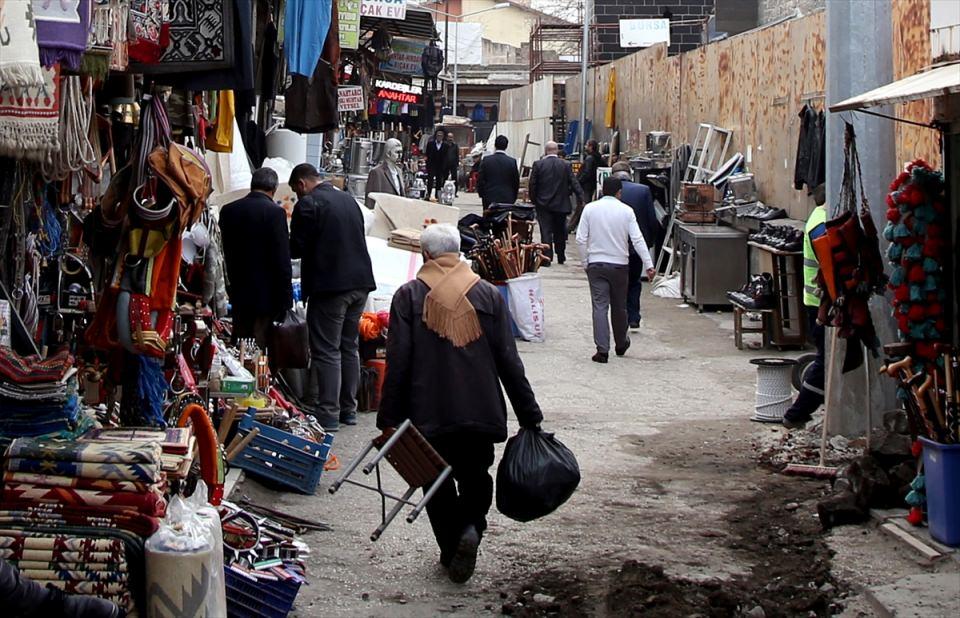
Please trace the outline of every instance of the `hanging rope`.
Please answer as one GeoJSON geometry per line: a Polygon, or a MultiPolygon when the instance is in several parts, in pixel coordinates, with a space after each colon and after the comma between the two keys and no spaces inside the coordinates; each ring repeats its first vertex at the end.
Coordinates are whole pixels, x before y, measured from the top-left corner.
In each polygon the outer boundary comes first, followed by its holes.
{"type": "Polygon", "coordinates": [[[168,146],[170,139],[170,127],[164,104],[158,95],[151,95],[144,95],[141,112],[140,125],[136,155],[136,162],[135,175],[133,179],[133,186],[140,186],[147,179],[147,167],[149,153],[157,146],[168,146]]]}
{"type": "Polygon", "coordinates": [[[41,168],[44,178],[49,181],[63,180],[72,172],[80,171],[84,166],[93,167],[98,164],[97,157],[89,138],[90,121],[93,111],[92,80],[88,80],[88,91],[85,95],[80,76],[66,76],[61,79],[61,90],[59,136],[61,148],[53,152],[44,159],[41,168]]]}
{"type": "Polygon", "coordinates": [[[62,247],[63,228],[56,210],[49,200],[49,186],[44,186],[40,195],[35,199],[36,209],[36,214],[39,224],[39,229],[37,235],[37,249],[40,255],[45,258],[53,257],[59,253],[62,247]]]}
{"type": "Polygon", "coordinates": [[[141,412],[146,422],[153,426],[165,427],[166,423],[163,413],[163,405],[168,385],[164,377],[161,360],[138,354],[139,365],[138,386],[138,394],[141,400],[141,412]]]}

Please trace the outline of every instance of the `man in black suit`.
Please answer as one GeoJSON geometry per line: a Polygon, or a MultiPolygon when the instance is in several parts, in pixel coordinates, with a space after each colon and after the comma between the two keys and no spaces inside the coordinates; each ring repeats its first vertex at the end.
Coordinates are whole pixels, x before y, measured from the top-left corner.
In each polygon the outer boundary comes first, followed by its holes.
{"type": "Polygon", "coordinates": [[[484,157],[479,164],[477,191],[484,209],[498,203],[516,203],[519,188],[519,172],[516,160],[505,153],[509,141],[506,136],[500,135],[495,140],[495,152],[491,155],[484,157]]]}
{"type": "Polygon", "coordinates": [[[448,177],[454,182],[455,190],[455,196],[458,195],[459,183],[460,151],[451,131],[447,136],[446,168],[447,173],[444,179],[444,183],[448,177]]]}
{"type": "MultiPolygon", "coordinates": [[[[585,151],[585,155],[577,177],[578,182],[582,189],[585,196],[585,202],[590,202],[597,198],[596,192],[597,188],[597,169],[603,165],[603,160],[599,153],[599,144],[594,138],[587,141],[585,151]]],[[[582,212],[582,203],[573,216],[570,223],[570,229],[577,229],[582,212]]]]}
{"type": "Polygon", "coordinates": [[[563,264],[566,258],[565,251],[567,234],[566,219],[571,210],[570,194],[576,195],[578,206],[582,206],[584,202],[583,190],[573,173],[569,163],[558,157],[558,143],[551,141],[545,145],[545,156],[534,163],[529,181],[529,197],[536,208],[541,234],[541,242],[552,246],[550,253],[556,260],[558,264],[563,264]]]}
{"type": "Polygon", "coordinates": [[[357,397],[360,374],[358,347],[358,324],[369,292],[376,288],[365,237],[363,216],[357,203],[349,194],[322,180],[314,165],[303,163],[292,170],[289,184],[298,197],[291,219],[290,249],[293,256],[302,259],[301,278],[304,297],[307,301],[307,317],[311,354],[311,365],[305,404],[327,431],[336,431],[340,423],[356,425],[357,397]]]}
{"type": "Polygon", "coordinates": [[[250,193],[246,197],[226,205],[220,210],[219,225],[221,232],[228,279],[227,286],[232,307],[234,339],[254,337],[259,347],[265,346],[272,321],[292,306],[292,276],[286,211],[272,200],[278,185],[277,173],[269,168],[260,168],[253,173],[250,193]]]}
{"type": "Polygon", "coordinates": [[[430,195],[434,193],[438,202],[443,183],[447,175],[447,162],[449,145],[446,141],[446,130],[438,129],[431,140],[427,144],[425,149],[426,159],[426,168],[428,176],[426,199],[430,199],[430,195]]]}
{"type": "MultiPolygon", "coordinates": [[[[646,185],[632,182],[632,170],[629,163],[620,161],[613,165],[613,176],[622,180],[622,192],[620,200],[633,210],[642,234],[655,261],[657,255],[656,248],[661,232],[661,225],[657,218],[651,191],[646,185]]],[[[631,248],[630,253],[627,300],[628,325],[632,329],[639,328],[641,319],[640,302],[644,272],[642,261],[639,255],[631,248]]]]}

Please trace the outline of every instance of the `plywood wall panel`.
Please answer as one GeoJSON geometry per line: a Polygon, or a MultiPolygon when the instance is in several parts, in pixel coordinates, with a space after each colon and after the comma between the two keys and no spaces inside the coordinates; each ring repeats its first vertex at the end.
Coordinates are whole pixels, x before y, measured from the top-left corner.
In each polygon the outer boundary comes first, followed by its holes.
{"type": "MultiPolygon", "coordinates": [[[[931,60],[930,41],[930,0],[893,0],[892,5],[894,79],[900,79],[913,74],[929,65],[931,60]]],[[[917,158],[923,158],[938,168],[941,162],[937,131],[898,122],[895,130],[898,165],[917,158]]],[[[925,124],[933,118],[933,100],[924,100],[896,106],[896,116],[925,124]]]]}

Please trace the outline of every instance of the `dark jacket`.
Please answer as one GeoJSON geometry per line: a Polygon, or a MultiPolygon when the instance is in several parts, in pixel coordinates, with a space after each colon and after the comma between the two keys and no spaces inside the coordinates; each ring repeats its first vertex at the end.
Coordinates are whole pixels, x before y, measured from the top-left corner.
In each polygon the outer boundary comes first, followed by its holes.
{"type": "Polygon", "coordinates": [[[291,261],[286,212],[267,195],[252,191],[248,196],[224,206],[220,212],[219,220],[228,279],[228,293],[235,312],[247,315],[275,317],[292,306],[291,261]]]}
{"type": "Polygon", "coordinates": [[[449,171],[457,169],[460,163],[460,153],[458,145],[454,142],[448,140],[447,143],[446,158],[445,169],[449,171]]]}
{"type": "Polygon", "coordinates": [[[503,391],[507,393],[521,426],[534,426],[542,420],[542,415],[518,354],[506,305],[496,288],[485,281],[479,281],[466,296],[477,311],[483,333],[480,339],[462,348],[458,348],[425,327],[422,316],[424,300],[430,288],[420,280],[414,280],[399,287],[393,298],[390,315],[390,329],[387,341],[387,371],[377,421],[378,428],[396,427],[408,418],[428,438],[459,432],[481,434],[495,441],[504,441],[507,436],[507,414],[503,391]]]}
{"type": "Polygon", "coordinates": [[[800,191],[806,183],[808,194],[825,182],[825,118],[823,112],[817,112],[805,104],[799,114],[801,121],[801,126],[796,157],[794,179],[794,187],[800,191]]]}
{"type": "Polygon", "coordinates": [[[599,154],[595,153],[586,155],[578,173],[577,179],[585,195],[586,201],[593,201],[596,197],[596,192],[597,184],[596,177],[597,169],[602,165],[602,160],[599,154]]]}
{"type": "Polygon", "coordinates": [[[578,201],[582,203],[584,199],[584,194],[572,171],[570,164],[556,156],[547,156],[534,163],[529,181],[529,196],[531,201],[537,208],[555,212],[569,213],[572,209],[569,198],[571,193],[576,194],[578,201]]]}
{"type": "Polygon", "coordinates": [[[358,205],[352,196],[336,188],[328,182],[324,182],[295,204],[291,221],[290,249],[293,258],[302,258],[301,279],[304,299],[314,295],[331,295],[360,289],[370,291],[376,288],[369,254],[366,245],[363,216],[358,205]]]}
{"type": "MultiPolygon", "coordinates": [[[[659,240],[661,227],[656,215],[651,191],[646,185],[625,181],[622,187],[621,201],[631,207],[635,215],[642,234],[651,252],[651,256],[655,259],[655,248],[659,240]]],[[[643,273],[642,262],[631,245],[630,250],[630,273],[643,273]]]]}
{"type": "Polygon", "coordinates": [[[482,158],[479,165],[478,175],[477,192],[484,208],[497,203],[516,203],[519,187],[519,172],[516,159],[512,158],[502,151],[498,151],[493,154],[482,158]]]}
{"type": "Polygon", "coordinates": [[[442,51],[436,45],[429,45],[422,51],[421,62],[421,66],[424,76],[429,77],[434,77],[438,75],[443,68],[443,60],[444,56],[442,51]]]}
{"type": "Polygon", "coordinates": [[[446,169],[449,144],[444,140],[438,148],[435,138],[431,137],[425,148],[426,160],[426,166],[428,174],[442,174],[446,169]]]}

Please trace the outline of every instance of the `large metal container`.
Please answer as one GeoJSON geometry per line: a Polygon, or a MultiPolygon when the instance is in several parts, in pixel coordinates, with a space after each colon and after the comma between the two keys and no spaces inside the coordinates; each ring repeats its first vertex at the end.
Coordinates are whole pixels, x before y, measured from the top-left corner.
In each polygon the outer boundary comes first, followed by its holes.
{"type": "Polygon", "coordinates": [[[730,306],[725,292],[738,289],[747,278],[747,235],[733,228],[723,226],[682,224],[676,228],[680,261],[682,295],[686,301],[697,305],[701,311],[706,306],[730,306]]]}
{"type": "Polygon", "coordinates": [[[351,142],[350,153],[350,173],[359,174],[368,174],[370,167],[370,158],[372,147],[372,141],[368,139],[363,138],[359,139],[355,139],[351,142]]]}
{"type": "Polygon", "coordinates": [[[371,166],[375,166],[381,162],[385,149],[385,140],[372,140],[370,164],[371,166]]]}

